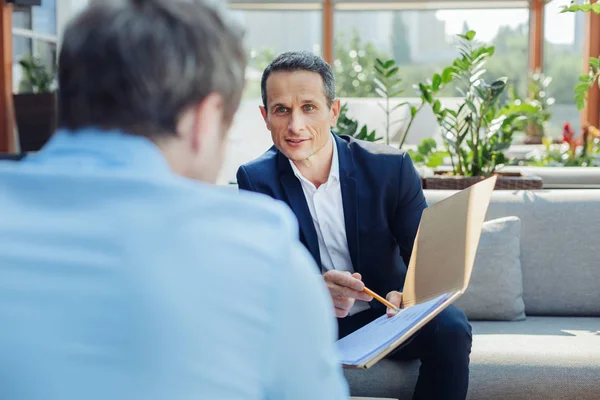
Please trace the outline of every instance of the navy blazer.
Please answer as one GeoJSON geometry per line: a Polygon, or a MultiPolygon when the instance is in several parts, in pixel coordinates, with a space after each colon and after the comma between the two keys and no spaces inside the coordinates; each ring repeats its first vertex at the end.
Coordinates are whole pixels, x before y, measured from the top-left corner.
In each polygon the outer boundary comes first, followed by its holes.
{"type": "MultiPolygon", "coordinates": [[[[402,290],[411,253],[422,213],[427,205],[422,189],[421,179],[412,162],[408,153],[390,146],[357,140],[348,136],[334,136],[338,151],[341,189],[348,246],[354,270],[360,273],[366,286],[384,296],[392,290],[402,290]]],[[[300,238],[318,264],[321,265],[317,235],[300,182],[294,173],[287,158],[273,146],[261,157],[240,167],[237,173],[237,180],[240,189],[262,193],[288,204],[297,217],[300,229],[300,238]]],[[[378,302],[371,302],[371,307],[380,308],[378,302]]]]}

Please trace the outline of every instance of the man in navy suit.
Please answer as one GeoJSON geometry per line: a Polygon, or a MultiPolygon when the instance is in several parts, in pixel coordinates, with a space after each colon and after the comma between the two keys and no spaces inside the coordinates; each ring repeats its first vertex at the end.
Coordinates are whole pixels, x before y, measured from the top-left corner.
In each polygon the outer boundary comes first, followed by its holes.
{"type": "MultiPolygon", "coordinates": [[[[407,153],[389,146],[340,137],[330,133],[340,113],[340,101],[335,99],[335,79],[331,67],[319,57],[307,52],[288,52],[277,57],[264,71],[261,84],[263,106],[261,111],[275,145],[259,158],[239,168],[237,178],[240,189],[262,193],[287,203],[298,217],[301,239],[319,265],[331,295],[338,320],[339,336],[343,337],[386,313],[386,309],[361,290],[366,286],[384,296],[398,307],[402,302],[402,291],[409,259],[422,213],[427,206],[419,176],[407,153]]],[[[465,399],[467,394],[469,377],[469,357],[472,343],[471,328],[464,314],[452,305],[429,323],[405,346],[389,357],[400,359],[421,358],[421,368],[414,395],[414,399],[465,399]]]]}

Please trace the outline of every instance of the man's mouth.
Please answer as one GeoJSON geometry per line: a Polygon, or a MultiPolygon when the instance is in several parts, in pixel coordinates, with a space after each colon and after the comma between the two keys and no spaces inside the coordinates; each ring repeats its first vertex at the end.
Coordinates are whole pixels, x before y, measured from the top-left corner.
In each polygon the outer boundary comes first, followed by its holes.
{"type": "Polygon", "coordinates": [[[286,139],[286,140],[289,144],[296,145],[300,144],[309,139],[286,139]]]}

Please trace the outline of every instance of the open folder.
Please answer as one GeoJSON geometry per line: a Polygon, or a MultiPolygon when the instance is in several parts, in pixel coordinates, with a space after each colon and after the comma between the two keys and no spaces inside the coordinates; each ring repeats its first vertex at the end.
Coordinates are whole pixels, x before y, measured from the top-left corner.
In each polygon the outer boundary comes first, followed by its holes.
{"type": "Polygon", "coordinates": [[[347,368],[369,368],[401,345],[428,322],[462,295],[468,286],[481,234],[482,227],[497,178],[493,176],[447,198],[424,210],[414,243],[403,291],[403,308],[398,314],[391,318],[384,315],[336,342],[343,366],[347,368]]]}

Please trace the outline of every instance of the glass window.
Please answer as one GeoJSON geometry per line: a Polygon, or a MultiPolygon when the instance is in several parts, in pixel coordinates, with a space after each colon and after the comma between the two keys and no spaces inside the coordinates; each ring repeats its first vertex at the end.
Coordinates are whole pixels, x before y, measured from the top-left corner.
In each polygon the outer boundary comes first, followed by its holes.
{"type": "Polygon", "coordinates": [[[264,69],[273,58],[282,52],[294,50],[300,50],[311,51],[321,55],[322,27],[321,11],[295,11],[287,10],[283,11],[263,10],[232,10],[233,15],[241,21],[246,30],[246,47],[249,53],[249,62],[247,74],[247,83],[245,98],[260,98],[260,78],[264,69]],[[290,29],[293,26],[297,28],[290,29]]]}
{"type": "Polygon", "coordinates": [[[57,21],[56,4],[55,0],[42,0],[41,6],[36,6],[32,7],[33,20],[32,29],[37,32],[52,35],[57,35],[57,21]]]}
{"type": "MultiPolygon", "coordinates": [[[[405,89],[404,97],[415,97],[412,85],[424,81],[450,64],[459,55],[456,46],[456,35],[471,30],[476,31],[479,41],[496,45],[496,53],[488,63],[487,67],[490,80],[506,75],[519,92],[525,93],[527,67],[529,10],[525,9],[448,9],[440,10],[360,11],[335,11],[335,67],[340,97],[372,97],[376,95],[371,84],[375,57],[393,58],[399,66],[405,89]]],[[[452,95],[453,91],[449,90],[443,94],[452,95]]]]}
{"type": "Polygon", "coordinates": [[[562,136],[562,127],[565,122],[570,122],[575,130],[579,133],[580,115],[576,107],[574,99],[574,88],[577,84],[578,78],[583,72],[582,67],[582,60],[584,41],[584,13],[560,13],[562,7],[570,4],[571,0],[555,0],[545,6],[545,14],[544,73],[553,79],[548,89],[556,102],[552,110],[552,117],[546,132],[551,136],[556,137],[562,136]]]}
{"type": "Polygon", "coordinates": [[[27,29],[31,29],[32,25],[31,7],[15,7],[13,10],[12,21],[12,25],[14,28],[27,29]]]}

